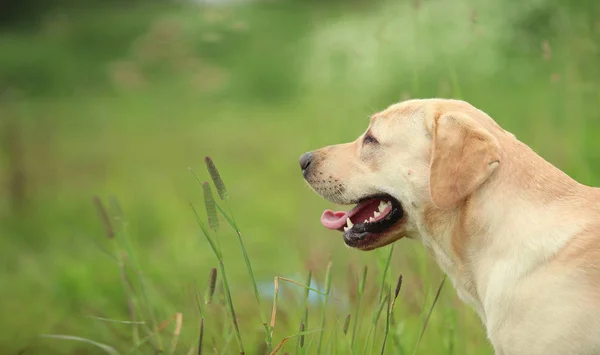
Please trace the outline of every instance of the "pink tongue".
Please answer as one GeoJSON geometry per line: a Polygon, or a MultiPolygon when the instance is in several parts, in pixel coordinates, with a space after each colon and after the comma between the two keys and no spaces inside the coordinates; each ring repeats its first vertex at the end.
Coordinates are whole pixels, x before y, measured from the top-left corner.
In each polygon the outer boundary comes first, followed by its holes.
{"type": "Polygon", "coordinates": [[[321,222],[323,226],[331,230],[338,230],[344,227],[346,224],[348,212],[340,211],[335,212],[330,210],[325,210],[321,217],[321,222]]]}

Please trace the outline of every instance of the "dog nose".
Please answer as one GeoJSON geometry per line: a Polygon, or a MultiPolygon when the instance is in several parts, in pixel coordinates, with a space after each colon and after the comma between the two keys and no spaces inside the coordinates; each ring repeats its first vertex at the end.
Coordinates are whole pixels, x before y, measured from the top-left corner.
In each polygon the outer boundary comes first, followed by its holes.
{"type": "Polygon", "coordinates": [[[310,164],[312,159],[312,152],[310,152],[302,154],[299,160],[300,166],[303,171],[306,171],[310,164]]]}

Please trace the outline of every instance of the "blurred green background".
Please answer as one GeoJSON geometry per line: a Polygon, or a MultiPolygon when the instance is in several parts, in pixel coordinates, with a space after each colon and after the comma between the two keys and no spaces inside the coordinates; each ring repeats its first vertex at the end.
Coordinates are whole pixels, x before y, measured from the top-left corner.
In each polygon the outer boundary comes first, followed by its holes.
{"type": "MultiPolygon", "coordinates": [[[[322,287],[328,261],[333,260],[333,288],[337,295],[329,304],[328,334],[332,334],[349,312],[347,302],[364,265],[369,266],[366,290],[375,290],[389,248],[367,253],[344,248],[340,235],[323,229],[318,220],[323,209],[335,207],[311,192],[303,182],[297,162],[301,153],[326,145],[353,140],[365,129],[369,115],[403,99],[434,96],[465,99],[483,110],[550,161],[584,184],[600,185],[600,2],[593,0],[567,2],[556,0],[505,1],[463,0],[326,1],[322,0],[220,1],[73,1],[11,0],[0,5],[0,251],[0,353],[5,354],[104,354],[91,344],[38,337],[42,334],[73,335],[127,350],[132,343],[130,326],[91,318],[130,319],[118,264],[105,252],[112,247],[92,201],[97,194],[106,204],[117,198],[125,217],[132,247],[145,276],[152,285],[152,309],[161,322],[181,311],[183,320],[177,353],[186,354],[197,343],[199,318],[191,288],[204,289],[210,268],[217,264],[197,225],[189,202],[202,211],[202,190],[188,168],[207,181],[203,156],[213,157],[229,189],[230,203],[243,234],[269,316],[275,275],[303,281],[310,268],[317,286],[322,287]]],[[[388,353],[410,353],[420,330],[422,310],[430,304],[443,274],[415,241],[402,240],[395,245],[389,279],[391,285],[401,272],[405,279],[396,307],[388,353]]],[[[450,282],[446,283],[419,348],[419,354],[492,354],[476,315],[458,300],[450,282]]],[[[261,353],[262,327],[235,234],[222,222],[220,237],[247,354],[261,353]]],[[[301,289],[286,285],[274,337],[277,341],[298,331],[301,289]]],[[[206,342],[226,353],[236,353],[235,339],[226,351],[216,326],[207,328],[206,342]]],[[[372,308],[363,307],[364,323],[370,323],[372,308]]],[[[165,331],[169,340],[174,331],[171,325],[165,331]]],[[[224,314],[213,316],[226,324],[224,314]]],[[[140,353],[153,353],[149,346],[140,353]]]]}

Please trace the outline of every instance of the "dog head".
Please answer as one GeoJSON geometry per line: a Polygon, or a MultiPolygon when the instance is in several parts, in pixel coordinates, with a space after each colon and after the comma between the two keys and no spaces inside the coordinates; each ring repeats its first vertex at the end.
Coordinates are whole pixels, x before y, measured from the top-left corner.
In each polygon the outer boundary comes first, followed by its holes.
{"type": "Polygon", "coordinates": [[[451,210],[458,208],[493,175],[501,163],[501,151],[498,135],[513,136],[495,123],[489,116],[464,101],[436,99],[402,101],[372,116],[365,132],[352,142],[329,146],[304,154],[299,159],[304,178],[314,191],[331,202],[344,205],[356,205],[349,212],[325,210],[320,220],[325,227],[342,232],[346,245],[363,250],[370,250],[387,245],[405,236],[419,238],[419,227],[424,223],[426,209],[451,210]]]}

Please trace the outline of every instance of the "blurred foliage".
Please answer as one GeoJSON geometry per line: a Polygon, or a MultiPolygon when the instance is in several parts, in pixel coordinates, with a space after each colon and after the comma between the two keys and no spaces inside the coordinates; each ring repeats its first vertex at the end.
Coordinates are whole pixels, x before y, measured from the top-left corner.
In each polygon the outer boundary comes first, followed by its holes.
{"type": "Polygon", "coordinates": [[[31,28],[37,28],[39,22],[47,13],[64,9],[82,8],[87,9],[93,8],[101,6],[119,7],[125,5],[160,3],[167,4],[173,2],[170,0],[71,0],[6,0],[0,3],[0,28],[18,28],[21,30],[31,30],[31,28]]]}
{"type": "MultiPolygon", "coordinates": [[[[111,249],[93,207],[92,196],[115,197],[121,202],[134,249],[145,274],[155,284],[156,312],[163,320],[183,310],[185,338],[195,340],[195,315],[188,289],[216,265],[206,245],[200,240],[188,202],[201,206],[201,192],[187,168],[201,166],[205,154],[214,157],[224,178],[259,282],[265,287],[265,299],[272,295],[273,276],[305,277],[308,267],[314,271],[316,285],[322,285],[328,259],[334,260],[333,287],[343,296],[364,263],[376,271],[388,249],[365,254],[342,247],[339,238],[318,225],[320,210],[332,207],[305,187],[296,165],[300,153],[328,144],[352,140],[364,130],[367,116],[399,100],[414,97],[458,97],[475,104],[553,163],[583,183],[600,185],[600,2],[593,0],[566,2],[557,0],[509,1],[464,0],[344,1],[279,0],[275,1],[207,4],[158,1],[3,2],[0,38],[0,244],[2,250],[0,303],[0,353],[14,353],[34,343],[32,353],[94,353],[85,345],[69,345],[36,338],[38,334],[51,332],[91,337],[100,341],[127,343],[130,335],[92,322],[85,316],[94,314],[126,320],[128,310],[117,268],[104,251],[111,249]]],[[[439,281],[440,270],[415,242],[399,241],[391,271],[404,273],[404,299],[398,302],[395,330],[405,339],[415,339],[420,313],[439,281]]],[[[426,354],[442,353],[444,344],[461,354],[490,354],[485,335],[472,311],[460,303],[448,286],[432,317],[420,349],[426,354]]],[[[235,253],[235,235],[229,231],[221,238],[232,285],[243,329],[256,332],[256,316],[240,253],[235,253]]],[[[277,339],[297,331],[297,323],[283,321],[277,339]]],[[[293,292],[281,297],[283,305],[294,306],[298,298],[293,292]]],[[[345,312],[343,301],[332,306],[345,312]]],[[[298,317],[290,306],[288,319],[298,317]]]]}

